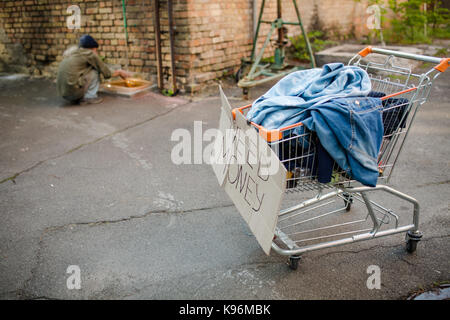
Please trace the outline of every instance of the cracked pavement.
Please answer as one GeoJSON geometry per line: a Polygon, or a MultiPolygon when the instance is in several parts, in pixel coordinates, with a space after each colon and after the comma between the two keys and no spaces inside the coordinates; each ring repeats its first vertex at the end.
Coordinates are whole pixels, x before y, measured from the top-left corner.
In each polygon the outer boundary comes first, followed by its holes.
{"type": "MultiPolygon", "coordinates": [[[[393,187],[418,199],[421,205],[421,230],[425,233],[416,253],[406,254],[403,234],[303,254],[297,271],[289,270],[285,258],[276,254],[265,255],[227,196],[219,186],[209,165],[173,165],[170,159],[172,148],[171,133],[179,127],[193,132],[194,121],[203,120],[203,131],[218,126],[219,99],[217,95],[190,101],[186,98],[169,98],[153,93],[134,99],[106,97],[100,105],[68,106],[55,96],[54,84],[47,80],[27,79],[0,82],[0,218],[0,299],[401,299],[419,288],[450,279],[449,210],[449,152],[450,140],[449,101],[450,76],[446,73],[435,82],[429,103],[419,112],[391,182],[393,187]],[[381,269],[381,290],[369,290],[366,285],[368,265],[378,265],[381,269]],[[81,290],[69,290],[66,285],[68,265],[79,265],[81,272],[81,290]]],[[[230,86],[225,91],[234,107],[249,103],[240,99],[240,91],[230,86]]],[[[294,194],[286,197],[286,204],[305,199],[305,195],[294,194]]],[[[253,99],[268,87],[251,90],[253,99]]],[[[388,198],[386,205],[398,206],[396,199],[388,198]]]]}

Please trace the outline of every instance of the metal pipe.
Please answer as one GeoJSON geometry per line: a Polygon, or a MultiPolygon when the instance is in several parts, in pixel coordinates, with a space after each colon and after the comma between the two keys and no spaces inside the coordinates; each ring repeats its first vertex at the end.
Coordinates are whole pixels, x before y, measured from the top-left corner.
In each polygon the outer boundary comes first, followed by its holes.
{"type": "Polygon", "coordinates": [[[156,51],[157,73],[157,81],[158,87],[161,91],[163,88],[163,81],[162,62],[161,45],[160,26],[159,5],[159,0],[154,0],[154,8],[153,6],[154,12],[154,22],[155,44],[156,51]]]}
{"type": "Polygon", "coordinates": [[[358,193],[366,191],[369,191],[382,190],[399,197],[400,198],[408,202],[412,203],[414,207],[413,210],[413,220],[414,228],[413,232],[418,230],[419,220],[419,216],[420,206],[418,201],[412,197],[385,185],[378,185],[375,187],[360,187],[345,189],[345,192],[352,193],[358,193]]]}
{"type": "MultiPolygon", "coordinates": [[[[278,47],[281,48],[282,48],[283,44],[284,36],[283,26],[282,25],[279,29],[278,27],[278,47]]],[[[277,0],[277,19],[282,19],[282,7],[281,0],[277,0]]]]}
{"type": "Polygon", "coordinates": [[[125,0],[122,0],[122,9],[123,13],[124,27],[126,39],[128,41],[127,23],[126,14],[125,0]]]}
{"type": "Polygon", "coordinates": [[[173,11],[172,0],[168,0],[168,10],[169,30],[170,52],[171,65],[172,77],[172,85],[173,95],[177,94],[178,90],[177,88],[176,77],[176,70],[174,56],[174,41],[173,20],[173,11]]]}
{"type": "Polygon", "coordinates": [[[329,212],[324,214],[313,217],[293,224],[281,227],[279,228],[281,229],[285,229],[302,224],[308,222],[321,218],[325,217],[338,212],[342,211],[346,209],[347,208],[343,207],[329,212]]]}
{"type": "MultiPolygon", "coordinates": [[[[265,4],[265,0],[262,0],[259,16],[258,20],[254,37],[253,41],[253,45],[251,54],[251,58],[250,59],[252,63],[253,61],[256,49],[257,42],[260,26],[261,21],[264,9],[265,4]]],[[[255,7],[256,9],[256,5],[255,3],[255,7]]]]}
{"type": "Polygon", "coordinates": [[[308,36],[304,28],[298,8],[296,1],[297,0],[293,0],[294,5],[296,13],[301,30],[306,43],[307,48],[308,52],[311,62],[311,67],[314,68],[316,67],[316,62],[314,56],[314,55],[312,52],[311,44],[310,44],[308,36]]]}
{"type": "Polygon", "coordinates": [[[324,195],[318,195],[314,198],[307,200],[303,202],[298,205],[286,209],[281,211],[278,215],[280,217],[289,213],[294,212],[311,205],[319,202],[333,197],[339,194],[345,192],[342,190],[337,189],[337,190],[331,192],[324,195]]]}
{"type": "MultiPolygon", "coordinates": [[[[264,53],[264,49],[266,48],[270,41],[271,36],[275,28],[275,26],[273,23],[270,29],[266,39],[263,46],[255,60],[251,68],[249,73],[248,73],[247,77],[251,78],[253,75],[259,63],[262,58],[264,53]]],[[[256,46],[256,40],[255,38],[253,50],[256,46]]],[[[253,58],[254,51],[252,54],[252,60],[253,58]]]]}
{"type": "Polygon", "coordinates": [[[126,62],[125,69],[128,69],[129,60],[128,53],[128,37],[127,24],[126,13],[126,9],[125,0],[122,0],[122,7],[124,26],[125,35],[126,45],[126,62]]]}
{"type": "Polygon", "coordinates": [[[401,233],[412,230],[416,227],[413,225],[406,225],[406,226],[394,229],[384,230],[386,231],[380,231],[374,234],[370,232],[342,239],[307,246],[296,249],[282,249],[273,242],[272,243],[272,247],[278,254],[285,255],[297,255],[306,252],[315,250],[347,244],[356,242],[364,240],[372,239],[386,236],[394,234],[401,233]]]}
{"type": "Polygon", "coordinates": [[[442,58],[433,57],[429,56],[415,54],[403,52],[384,49],[373,47],[375,48],[371,48],[371,52],[380,54],[396,56],[401,58],[410,59],[426,62],[438,64],[441,62],[442,58]]]}
{"type": "Polygon", "coordinates": [[[290,219],[294,217],[298,216],[305,213],[322,207],[335,202],[336,201],[332,200],[317,206],[309,208],[298,213],[292,215],[288,217],[283,218],[278,220],[278,222],[281,222],[285,220],[290,219]]]}
{"type": "Polygon", "coordinates": [[[252,23],[253,37],[255,37],[256,33],[258,15],[257,14],[257,0],[253,0],[252,2],[252,6],[253,18],[252,23]]]}
{"type": "Polygon", "coordinates": [[[367,208],[369,214],[372,220],[374,227],[373,225],[372,233],[376,233],[380,226],[380,224],[373,210],[371,202],[365,192],[362,192],[360,193],[367,208]]]}
{"type": "Polygon", "coordinates": [[[346,226],[353,224],[361,223],[367,221],[364,219],[359,219],[361,220],[356,220],[339,224],[337,224],[329,226],[306,230],[297,232],[289,233],[288,236],[303,234],[311,232],[313,232],[321,230],[325,230],[339,227],[346,226]]]}

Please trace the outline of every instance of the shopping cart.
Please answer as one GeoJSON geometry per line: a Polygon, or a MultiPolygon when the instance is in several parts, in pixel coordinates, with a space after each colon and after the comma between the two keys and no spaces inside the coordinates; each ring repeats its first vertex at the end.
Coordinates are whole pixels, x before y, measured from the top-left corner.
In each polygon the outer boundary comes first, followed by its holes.
{"type": "MultiPolygon", "coordinates": [[[[444,59],[376,48],[367,47],[352,58],[348,65],[359,66],[369,74],[372,84],[372,90],[384,94],[381,99],[386,105],[383,110],[384,135],[378,158],[379,175],[378,184],[374,187],[364,186],[352,179],[337,164],[333,165],[331,183],[319,183],[314,169],[318,140],[314,133],[308,130],[300,123],[274,130],[268,130],[256,124],[251,123],[277,155],[288,171],[286,179],[286,193],[294,194],[297,202],[286,195],[284,201],[288,206],[279,212],[272,248],[279,254],[289,256],[289,265],[293,270],[297,269],[300,256],[304,252],[382,237],[399,233],[406,233],[406,251],[414,252],[423,235],[419,230],[419,204],[417,200],[386,185],[391,177],[419,107],[427,101],[433,81],[448,68],[449,58],[444,59]],[[436,64],[430,71],[417,75],[408,68],[396,66],[396,57],[436,64]],[[410,208],[403,205],[398,209],[388,208],[373,200],[372,196],[382,203],[389,195],[397,200],[389,203],[409,203],[412,208],[412,221],[409,213],[404,222],[404,211],[410,208]],[[366,57],[370,54],[381,55],[382,61],[374,62],[366,57]],[[298,196],[305,200],[298,204],[298,196]],[[360,206],[354,210],[350,210],[356,204],[360,206]]],[[[233,113],[240,112],[245,116],[251,105],[233,109],[233,113]]]]}

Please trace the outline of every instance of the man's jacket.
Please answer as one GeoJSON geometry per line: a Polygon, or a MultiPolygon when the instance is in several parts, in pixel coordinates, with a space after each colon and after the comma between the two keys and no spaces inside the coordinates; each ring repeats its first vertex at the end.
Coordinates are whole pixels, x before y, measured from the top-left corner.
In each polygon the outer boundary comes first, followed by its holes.
{"type": "Polygon", "coordinates": [[[111,72],[104,62],[91,50],[83,48],[79,48],[63,60],[59,65],[57,77],[57,86],[58,94],[63,97],[82,98],[84,95],[85,77],[90,71],[95,69],[99,73],[100,73],[106,78],[111,78],[111,72]]]}

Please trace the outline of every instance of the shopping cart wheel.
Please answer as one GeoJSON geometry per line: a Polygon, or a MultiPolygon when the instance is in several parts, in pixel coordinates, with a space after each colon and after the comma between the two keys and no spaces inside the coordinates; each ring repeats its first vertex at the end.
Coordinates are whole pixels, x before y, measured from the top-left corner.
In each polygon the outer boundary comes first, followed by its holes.
{"type": "Polygon", "coordinates": [[[408,253],[412,253],[416,251],[417,247],[417,244],[421,239],[423,235],[419,232],[416,232],[408,231],[406,237],[406,250],[408,253]]]}
{"type": "Polygon", "coordinates": [[[345,209],[346,209],[347,212],[351,210],[351,206],[353,202],[353,196],[352,198],[351,194],[347,193],[343,193],[344,201],[346,205],[345,209]]]}
{"type": "Polygon", "coordinates": [[[301,257],[298,255],[294,255],[289,257],[289,268],[293,270],[297,270],[299,261],[300,261],[301,257]]]}

